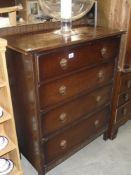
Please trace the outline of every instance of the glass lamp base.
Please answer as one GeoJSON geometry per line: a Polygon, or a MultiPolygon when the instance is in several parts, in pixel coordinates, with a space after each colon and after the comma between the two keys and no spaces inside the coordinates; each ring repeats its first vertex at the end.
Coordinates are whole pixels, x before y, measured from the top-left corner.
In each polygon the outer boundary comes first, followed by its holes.
{"type": "Polygon", "coordinates": [[[70,19],[61,19],[61,33],[64,34],[69,34],[72,30],[72,20],[70,19]]]}
{"type": "Polygon", "coordinates": [[[72,35],[73,31],[72,30],[72,20],[70,19],[61,19],[61,23],[60,30],[55,31],[55,34],[61,35],[66,37],[72,35]]]}

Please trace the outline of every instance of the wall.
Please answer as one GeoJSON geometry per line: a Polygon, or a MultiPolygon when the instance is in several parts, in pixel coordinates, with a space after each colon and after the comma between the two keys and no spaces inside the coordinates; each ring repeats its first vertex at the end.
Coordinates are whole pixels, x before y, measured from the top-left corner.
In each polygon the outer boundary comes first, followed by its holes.
{"type": "MultiPolygon", "coordinates": [[[[102,26],[109,27],[109,28],[123,30],[128,31],[129,22],[130,16],[131,4],[131,0],[98,0],[98,24],[102,26]]],[[[119,66],[121,70],[122,69],[123,69],[125,53],[126,52],[127,34],[122,37],[121,47],[120,58],[119,66]]]]}

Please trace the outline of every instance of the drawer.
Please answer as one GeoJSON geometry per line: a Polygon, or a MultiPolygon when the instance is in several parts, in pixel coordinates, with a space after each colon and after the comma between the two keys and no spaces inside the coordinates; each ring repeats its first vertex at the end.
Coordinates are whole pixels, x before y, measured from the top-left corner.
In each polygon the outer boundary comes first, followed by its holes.
{"type": "Polygon", "coordinates": [[[128,118],[126,119],[131,118],[131,101],[129,101],[129,102],[122,106],[117,110],[117,114],[116,119],[118,121],[122,119],[123,118],[128,118]]]}
{"type": "Polygon", "coordinates": [[[75,125],[71,128],[65,131],[51,139],[47,140],[44,144],[45,152],[46,156],[45,157],[46,164],[50,163],[51,161],[59,159],[67,153],[68,153],[77,146],[78,146],[88,139],[99,133],[101,130],[106,128],[108,119],[108,113],[109,113],[108,109],[106,109],[94,115],[89,118],[85,119],[79,123],[75,125]]]}
{"type": "Polygon", "coordinates": [[[60,49],[51,53],[43,54],[39,55],[38,58],[39,81],[42,81],[49,78],[62,75],[62,74],[69,73],[69,72],[80,68],[85,66],[90,67],[94,65],[98,65],[100,63],[115,60],[116,55],[117,56],[119,49],[118,50],[119,44],[119,38],[114,38],[110,37],[112,38],[108,38],[95,41],[88,43],[81,44],[81,46],[77,46],[68,48],[60,49]]]}
{"type": "Polygon", "coordinates": [[[127,101],[131,100],[131,88],[127,90],[119,96],[118,102],[118,106],[123,105],[123,104],[129,102],[127,101]]]}
{"type": "Polygon", "coordinates": [[[110,103],[111,95],[111,86],[106,86],[95,91],[90,94],[85,95],[74,100],[59,107],[44,114],[41,119],[42,123],[41,121],[42,126],[43,136],[47,135],[67,125],[77,119],[79,119],[84,116],[88,114],[88,116],[90,112],[93,112],[103,106],[110,103]],[[53,126],[52,124],[53,122],[53,126]]]}
{"type": "Polygon", "coordinates": [[[127,90],[127,89],[131,88],[131,73],[127,73],[122,76],[121,85],[120,92],[123,93],[123,91],[127,90]]]}
{"type": "Polygon", "coordinates": [[[67,99],[81,94],[85,92],[89,92],[94,90],[95,89],[104,85],[110,81],[112,80],[113,76],[114,69],[114,65],[112,64],[104,64],[100,66],[95,68],[79,72],[79,73],[71,75],[72,76],[65,77],[62,79],[56,80],[49,83],[40,85],[39,90],[40,108],[42,109],[63,101],[67,99]]]}

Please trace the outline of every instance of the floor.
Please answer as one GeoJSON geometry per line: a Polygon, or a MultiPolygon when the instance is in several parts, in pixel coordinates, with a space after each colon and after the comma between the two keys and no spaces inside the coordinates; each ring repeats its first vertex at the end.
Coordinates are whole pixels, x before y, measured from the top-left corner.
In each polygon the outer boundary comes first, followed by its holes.
{"type": "MultiPolygon", "coordinates": [[[[55,168],[46,174],[47,175],[131,175],[131,121],[128,121],[125,125],[120,128],[119,131],[117,138],[113,141],[109,140],[105,142],[102,138],[102,136],[97,139],[91,143],[83,149],[55,168]]],[[[24,157],[22,159],[22,164],[25,174],[26,175],[37,175],[37,173],[32,166],[28,163],[24,157]]]]}

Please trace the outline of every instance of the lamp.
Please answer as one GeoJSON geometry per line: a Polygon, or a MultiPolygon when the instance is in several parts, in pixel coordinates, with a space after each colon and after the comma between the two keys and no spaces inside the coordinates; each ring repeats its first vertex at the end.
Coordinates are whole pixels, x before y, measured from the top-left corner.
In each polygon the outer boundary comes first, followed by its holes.
{"type": "Polygon", "coordinates": [[[67,34],[71,32],[72,24],[72,0],[61,0],[61,34],[67,34]]]}
{"type": "Polygon", "coordinates": [[[94,25],[96,28],[97,20],[97,1],[93,0],[38,0],[42,10],[44,14],[45,14],[51,17],[56,20],[60,21],[60,30],[53,31],[55,32],[53,33],[64,36],[66,38],[68,37],[69,36],[76,34],[76,31],[72,29],[72,21],[82,18],[85,15],[90,11],[94,4],[95,2],[95,21],[94,25]]]}

